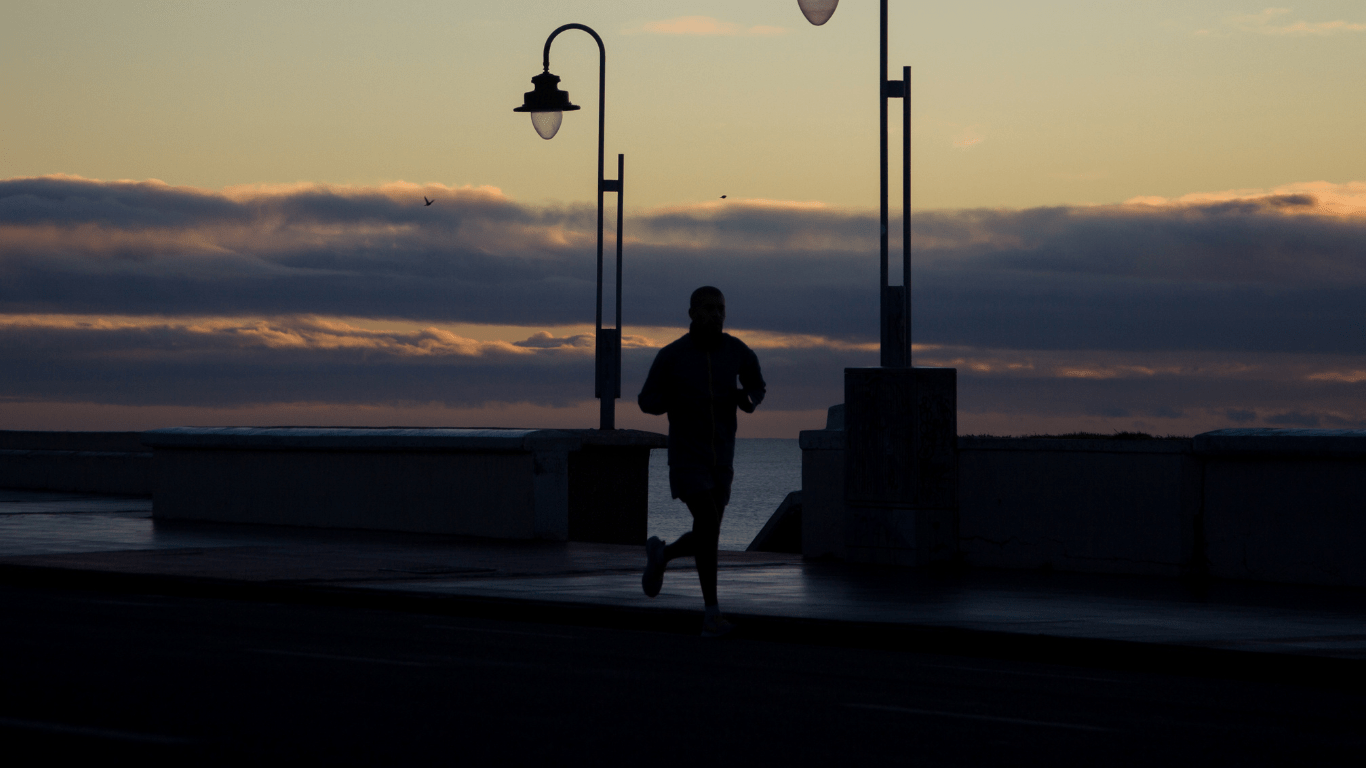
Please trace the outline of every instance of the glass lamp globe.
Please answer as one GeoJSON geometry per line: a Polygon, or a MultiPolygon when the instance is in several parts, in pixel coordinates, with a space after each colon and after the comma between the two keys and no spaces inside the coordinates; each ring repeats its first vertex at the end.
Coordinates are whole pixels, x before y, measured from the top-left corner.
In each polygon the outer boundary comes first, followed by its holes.
{"type": "Polygon", "coordinates": [[[532,123],[535,130],[541,138],[548,140],[554,137],[561,126],[563,115],[563,111],[539,111],[530,113],[532,123]]]}
{"type": "Polygon", "coordinates": [[[812,25],[819,26],[827,22],[836,9],[839,0],[798,0],[798,4],[803,14],[812,25]]]}

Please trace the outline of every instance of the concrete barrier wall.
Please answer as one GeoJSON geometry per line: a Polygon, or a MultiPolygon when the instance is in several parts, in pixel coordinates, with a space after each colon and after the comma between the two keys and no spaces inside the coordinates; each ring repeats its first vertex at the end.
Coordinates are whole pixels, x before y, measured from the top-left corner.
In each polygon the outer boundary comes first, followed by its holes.
{"type": "Polygon", "coordinates": [[[844,452],[845,506],[843,541],[845,556],[849,561],[891,565],[925,565],[951,562],[956,558],[957,532],[956,368],[845,368],[844,452]]]}
{"type": "Polygon", "coordinates": [[[643,544],[647,530],[649,451],[667,445],[665,435],[635,430],[590,430],[242,428],[179,428],[149,432],[140,437],[155,448],[155,518],[388,530],[511,538],[536,538],[630,544],[643,544]]]}
{"type": "Polygon", "coordinates": [[[132,495],[150,495],[152,490],[152,452],[141,443],[141,432],[72,432],[0,431],[0,487],[35,490],[132,495]]]}
{"type": "Polygon", "coordinates": [[[809,557],[833,557],[844,559],[846,555],[844,531],[845,519],[844,489],[845,479],[844,432],[840,429],[802,431],[798,440],[802,451],[802,555],[809,557]]]}
{"type": "Polygon", "coordinates": [[[570,452],[568,458],[569,540],[618,544],[643,545],[647,536],[648,520],[650,451],[667,447],[667,437],[661,434],[636,430],[609,430],[566,430],[580,439],[581,447],[570,452]]]}
{"type": "MultiPolygon", "coordinates": [[[[1000,568],[1051,568],[1070,571],[1180,576],[1199,564],[1197,548],[1200,503],[1200,468],[1188,441],[1093,441],[959,438],[958,549],[964,564],[1000,568]]],[[[845,535],[847,513],[843,497],[843,433],[837,429],[802,431],[800,438],[803,455],[803,555],[846,558],[845,535]]]]}
{"type": "MultiPolygon", "coordinates": [[[[190,520],[459,534],[509,538],[566,538],[565,519],[556,527],[550,510],[538,520],[537,503],[565,506],[565,499],[536,499],[532,453],[474,454],[399,452],[350,452],[157,450],[154,518],[162,520],[190,520]]],[[[565,467],[550,467],[550,471],[565,474],[565,467]]]]}
{"type": "Polygon", "coordinates": [[[1200,470],[1189,440],[1080,440],[959,438],[960,553],[969,565],[1004,568],[1054,568],[1058,570],[1176,576],[1197,566],[1196,542],[1201,499],[1200,470]]]}
{"type": "MultiPolygon", "coordinates": [[[[1216,578],[1366,587],[1366,430],[1232,429],[1206,433],[1191,440],[1068,440],[959,437],[959,552],[967,565],[1174,576],[1207,573],[1216,578]]],[[[843,437],[833,411],[827,429],[803,432],[803,554],[844,558],[843,437]]]]}
{"type": "Polygon", "coordinates": [[[582,444],[578,436],[551,430],[361,429],[291,428],[178,428],[145,433],[144,440],[155,449],[154,518],[370,529],[517,538],[568,539],[569,530],[568,453],[582,444]]]}
{"type": "Polygon", "coordinates": [[[170,518],[470,533],[475,535],[564,538],[578,541],[641,544],[647,530],[649,451],[667,446],[665,435],[635,430],[349,430],[311,430],[266,430],[245,428],[177,429],[151,432],[76,432],[0,431],[0,488],[151,496],[159,483],[158,517],[170,518]],[[540,434],[531,443],[556,446],[548,452],[528,449],[508,434],[540,434]],[[434,503],[441,498],[469,498],[467,506],[434,503]],[[508,514],[476,512],[481,507],[512,510],[508,514]],[[513,444],[525,456],[514,461],[508,452],[513,444]],[[536,488],[530,508],[524,493],[536,488]],[[144,439],[159,444],[156,455],[144,439]],[[558,454],[572,445],[567,457],[558,454]]]}
{"type": "Polygon", "coordinates": [[[1209,572],[1216,577],[1313,584],[1366,586],[1366,430],[1297,430],[1229,429],[1198,435],[1194,442],[1195,452],[1204,464],[1204,525],[1209,572]]]}

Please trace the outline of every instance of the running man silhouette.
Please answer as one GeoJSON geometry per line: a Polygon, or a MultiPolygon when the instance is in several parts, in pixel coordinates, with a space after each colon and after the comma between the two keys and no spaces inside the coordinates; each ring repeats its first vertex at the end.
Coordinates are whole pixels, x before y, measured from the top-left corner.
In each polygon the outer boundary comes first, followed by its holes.
{"type": "Polygon", "coordinates": [[[722,331],[726,315],[724,295],[718,288],[704,285],[691,294],[689,316],[692,322],[688,333],[658,352],[637,402],[642,410],[652,415],[669,414],[668,457],[671,495],[684,502],[693,518],[693,529],[669,545],[653,535],[646,543],[647,565],[641,582],[647,597],[658,595],[668,561],[679,557],[694,556],[705,607],[702,636],[719,638],[734,628],[720,613],[717,595],[717,554],[720,523],[730,496],[738,408],[751,414],[765,396],[765,387],[756,354],[740,340],[722,331]]]}

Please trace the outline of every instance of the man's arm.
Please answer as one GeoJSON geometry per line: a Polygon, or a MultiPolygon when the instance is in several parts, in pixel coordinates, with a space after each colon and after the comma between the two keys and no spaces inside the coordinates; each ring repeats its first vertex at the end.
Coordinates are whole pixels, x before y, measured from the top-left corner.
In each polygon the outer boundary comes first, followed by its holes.
{"type": "Polygon", "coordinates": [[[739,370],[739,378],[742,389],[736,394],[739,407],[747,413],[752,413],[763,400],[766,393],[766,385],[762,377],[756,354],[746,346],[744,350],[745,356],[739,370]]]}
{"type": "Polygon", "coordinates": [[[670,403],[670,398],[668,393],[667,370],[668,364],[665,358],[665,351],[661,349],[653,362],[642,389],[637,398],[639,406],[644,413],[655,415],[661,415],[667,413],[670,403]]]}

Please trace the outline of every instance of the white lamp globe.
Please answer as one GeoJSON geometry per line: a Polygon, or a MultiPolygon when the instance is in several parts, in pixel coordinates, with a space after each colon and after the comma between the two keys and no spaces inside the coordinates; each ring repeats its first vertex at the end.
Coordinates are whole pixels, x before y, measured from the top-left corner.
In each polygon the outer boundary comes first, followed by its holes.
{"type": "Polygon", "coordinates": [[[541,138],[548,140],[554,137],[561,126],[563,115],[563,111],[544,111],[530,113],[533,126],[541,138]]]}
{"type": "Polygon", "coordinates": [[[836,9],[839,0],[798,0],[798,4],[803,14],[812,25],[819,26],[827,22],[836,9]]]}

